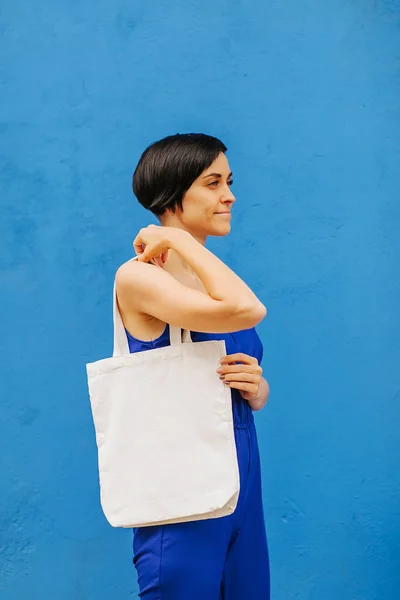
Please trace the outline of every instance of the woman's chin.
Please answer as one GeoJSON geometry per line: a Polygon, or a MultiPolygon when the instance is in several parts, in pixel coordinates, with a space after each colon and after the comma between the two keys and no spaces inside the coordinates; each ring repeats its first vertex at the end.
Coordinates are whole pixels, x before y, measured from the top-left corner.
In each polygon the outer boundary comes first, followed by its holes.
{"type": "Polygon", "coordinates": [[[223,237],[228,235],[231,231],[231,227],[230,223],[227,223],[226,225],[213,228],[213,231],[208,234],[215,237],[223,237]]]}

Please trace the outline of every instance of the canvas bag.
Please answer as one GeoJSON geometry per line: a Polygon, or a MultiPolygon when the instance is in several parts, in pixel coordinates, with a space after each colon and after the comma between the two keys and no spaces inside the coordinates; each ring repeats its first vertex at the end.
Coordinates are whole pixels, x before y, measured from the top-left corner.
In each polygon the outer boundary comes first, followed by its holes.
{"type": "Polygon", "coordinates": [[[114,283],[113,311],[114,315],[114,349],[113,356],[86,365],[91,406],[95,429],[98,454],[101,505],[107,519],[113,527],[137,527],[222,517],[233,513],[237,505],[240,483],[233,424],[231,392],[221,381],[216,372],[221,358],[226,355],[225,342],[220,340],[192,343],[189,332],[182,332],[179,328],[170,327],[170,346],[130,354],[127,338],[118,307],[114,283]]]}

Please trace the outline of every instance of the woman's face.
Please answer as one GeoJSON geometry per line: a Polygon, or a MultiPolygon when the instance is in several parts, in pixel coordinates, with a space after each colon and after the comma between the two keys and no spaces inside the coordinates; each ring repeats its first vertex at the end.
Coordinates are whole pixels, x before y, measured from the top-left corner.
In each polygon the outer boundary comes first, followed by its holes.
{"type": "Polygon", "coordinates": [[[183,211],[177,210],[176,214],[184,227],[196,238],[203,240],[209,235],[214,236],[224,236],[230,233],[231,227],[231,211],[235,198],[231,191],[232,179],[232,174],[225,154],[221,153],[217,158],[193,183],[183,198],[183,211]]]}

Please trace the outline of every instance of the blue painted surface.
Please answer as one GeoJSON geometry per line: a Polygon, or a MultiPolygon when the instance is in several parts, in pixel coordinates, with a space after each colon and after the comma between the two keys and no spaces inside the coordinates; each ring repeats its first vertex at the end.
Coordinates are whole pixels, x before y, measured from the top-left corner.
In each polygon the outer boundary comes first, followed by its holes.
{"type": "Polygon", "coordinates": [[[0,450],[0,587],[2,600],[96,600],[137,598],[129,532],[109,528],[99,508],[95,444],[83,364],[111,353],[111,283],[115,268],[131,254],[130,241],[148,217],[130,195],[130,175],[142,149],[150,142],[171,132],[202,131],[221,136],[230,148],[229,157],[235,173],[237,202],[232,236],[210,243],[257,290],[270,310],[260,330],[265,346],[264,370],[273,388],[269,407],[257,417],[263,464],[265,510],[271,547],[273,599],[278,600],[398,600],[400,585],[399,443],[400,439],[400,251],[400,76],[399,0],[304,0],[239,2],[178,0],[174,3],[113,1],[29,2],[3,0],[0,19],[2,33],[0,145],[1,377],[0,450]]]}

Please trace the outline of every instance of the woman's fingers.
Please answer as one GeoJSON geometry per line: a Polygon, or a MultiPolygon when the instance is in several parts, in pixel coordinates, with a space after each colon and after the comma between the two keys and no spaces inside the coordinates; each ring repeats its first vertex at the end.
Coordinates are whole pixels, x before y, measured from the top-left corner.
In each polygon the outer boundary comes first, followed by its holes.
{"type": "Polygon", "coordinates": [[[236,372],[238,373],[233,373],[219,376],[220,378],[227,382],[246,382],[253,383],[258,385],[261,379],[261,376],[257,374],[245,372],[236,372]]]}
{"type": "Polygon", "coordinates": [[[257,363],[248,365],[241,363],[236,363],[234,364],[224,364],[220,366],[217,370],[218,373],[221,374],[235,373],[244,372],[257,374],[262,375],[262,369],[257,363]]]}
{"type": "Polygon", "coordinates": [[[226,385],[230,388],[239,390],[246,393],[250,395],[255,395],[258,393],[258,389],[259,389],[258,385],[244,382],[229,382],[224,385],[226,385]]]}
{"type": "MultiPolygon", "coordinates": [[[[221,364],[217,371],[222,381],[231,387],[252,393],[256,392],[261,381],[263,369],[258,365],[258,361],[254,358],[254,362],[250,362],[250,364],[239,363],[229,364],[221,364]],[[236,385],[239,384],[249,384],[254,387],[250,390],[236,385]]],[[[233,357],[242,358],[248,355],[238,354],[236,355],[231,355],[227,358],[231,359],[233,357]]]]}
{"type": "Polygon", "coordinates": [[[221,364],[225,364],[239,362],[246,364],[255,364],[259,365],[257,359],[253,357],[243,353],[235,353],[237,354],[228,355],[222,358],[220,362],[221,364]]]}
{"type": "Polygon", "coordinates": [[[134,250],[137,256],[142,254],[144,250],[143,245],[143,241],[141,236],[140,233],[139,233],[137,237],[135,239],[133,243],[134,250]]]}
{"type": "Polygon", "coordinates": [[[239,390],[244,399],[256,398],[259,392],[263,371],[256,358],[243,353],[237,353],[223,357],[220,362],[221,364],[217,371],[221,379],[226,386],[230,388],[239,390]]]}
{"type": "Polygon", "coordinates": [[[165,233],[165,228],[153,225],[149,225],[148,227],[141,229],[133,242],[133,246],[138,259],[143,262],[148,262],[154,259],[160,259],[160,267],[168,259],[168,251],[170,246],[170,242],[165,233]]]}

